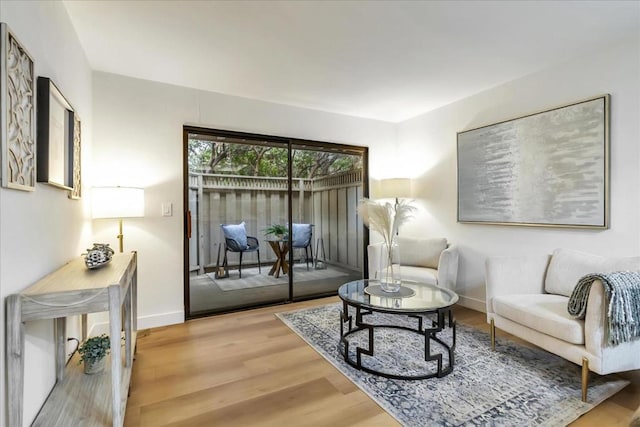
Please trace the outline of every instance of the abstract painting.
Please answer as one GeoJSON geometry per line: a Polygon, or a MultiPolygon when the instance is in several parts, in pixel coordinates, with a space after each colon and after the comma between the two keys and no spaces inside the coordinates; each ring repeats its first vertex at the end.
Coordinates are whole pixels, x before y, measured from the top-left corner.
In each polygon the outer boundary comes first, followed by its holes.
{"type": "Polygon", "coordinates": [[[458,169],[458,222],[515,225],[608,228],[609,120],[609,94],[557,108],[486,126],[457,133],[458,169]]]}

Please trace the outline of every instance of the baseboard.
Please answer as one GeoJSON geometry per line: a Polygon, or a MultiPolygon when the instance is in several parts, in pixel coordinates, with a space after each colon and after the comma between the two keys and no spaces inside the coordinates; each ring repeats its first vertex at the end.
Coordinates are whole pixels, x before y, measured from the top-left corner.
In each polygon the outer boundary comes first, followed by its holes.
{"type": "Polygon", "coordinates": [[[171,325],[176,324],[184,323],[185,320],[184,311],[180,310],[180,311],[171,312],[138,317],[138,330],[158,327],[171,325]]]}
{"type": "MultiPolygon", "coordinates": [[[[138,317],[137,329],[139,330],[184,323],[184,311],[172,312],[138,317]]],[[[100,322],[92,325],[92,326],[88,332],[88,336],[94,336],[102,334],[109,334],[109,322],[100,322]]]]}
{"type": "Polygon", "coordinates": [[[484,313],[486,313],[486,303],[484,300],[480,300],[475,298],[468,297],[463,295],[459,295],[459,299],[458,304],[462,306],[484,313]]]}

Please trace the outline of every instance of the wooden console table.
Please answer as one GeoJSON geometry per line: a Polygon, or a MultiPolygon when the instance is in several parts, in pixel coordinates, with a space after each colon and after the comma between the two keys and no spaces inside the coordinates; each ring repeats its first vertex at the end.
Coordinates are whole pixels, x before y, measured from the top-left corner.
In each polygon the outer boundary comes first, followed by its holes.
{"type": "Polygon", "coordinates": [[[24,361],[24,322],[41,319],[54,319],[56,348],[56,384],[34,422],[33,426],[109,426],[119,427],[123,425],[135,346],[137,323],[137,255],[133,252],[129,254],[116,254],[108,265],[94,270],[87,269],[82,257],[75,259],[18,294],[7,296],[7,338],[8,418],[9,426],[21,426],[23,422],[24,361]],[[78,363],[78,352],[66,366],[66,316],[82,315],[83,331],[83,340],[86,339],[86,314],[102,311],[109,311],[111,355],[110,369],[101,374],[85,375],[78,363]],[[124,362],[121,348],[121,333],[124,325],[124,362]]]}

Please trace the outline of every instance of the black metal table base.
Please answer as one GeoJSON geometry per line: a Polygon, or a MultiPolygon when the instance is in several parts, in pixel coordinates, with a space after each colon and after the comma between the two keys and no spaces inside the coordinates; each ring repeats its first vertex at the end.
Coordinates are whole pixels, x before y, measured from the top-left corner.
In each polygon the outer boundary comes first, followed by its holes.
{"type": "Polygon", "coordinates": [[[401,313],[391,310],[369,308],[365,309],[358,305],[343,300],[343,309],[341,314],[340,333],[340,350],[346,362],[350,365],[365,372],[393,379],[416,380],[445,376],[452,372],[454,367],[454,353],[456,342],[456,326],[450,307],[411,314],[401,313]],[[424,338],[424,361],[437,363],[437,369],[421,375],[403,375],[387,373],[363,366],[363,355],[374,356],[375,339],[374,330],[378,328],[388,328],[405,330],[416,333],[424,338]],[[418,319],[416,328],[397,325],[378,325],[365,322],[364,317],[375,312],[387,313],[399,316],[405,316],[418,319]],[[350,356],[349,347],[349,336],[360,331],[366,331],[368,335],[368,348],[356,347],[355,360],[350,356]],[[452,331],[452,343],[448,344],[437,336],[448,326],[452,331]],[[435,320],[431,320],[431,327],[424,327],[422,315],[435,314],[435,320]],[[432,354],[431,341],[437,342],[444,348],[444,352],[432,354]],[[443,357],[444,353],[448,354],[448,363],[443,367],[443,357]],[[349,306],[355,308],[355,316],[349,314],[349,306]],[[345,329],[345,324],[349,325],[345,329]]]}

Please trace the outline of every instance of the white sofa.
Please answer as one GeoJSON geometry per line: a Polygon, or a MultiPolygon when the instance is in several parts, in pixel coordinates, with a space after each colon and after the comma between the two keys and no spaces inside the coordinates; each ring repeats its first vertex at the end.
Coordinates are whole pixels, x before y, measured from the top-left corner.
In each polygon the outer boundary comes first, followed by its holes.
{"type": "MultiPolygon", "coordinates": [[[[456,286],[458,269],[458,252],[455,246],[448,245],[446,238],[437,238],[421,239],[396,236],[400,254],[400,275],[403,280],[411,280],[435,285],[453,290],[456,286]]],[[[382,254],[382,243],[368,245],[368,270],[370,279],[377,279],[379,275],[378,271],[382,254]]]]}
{"type": "Polygon", "coordinates": [[[495,326],[577,364],[582,366],[582,400],[586,401],[589,370],[602,375],[617,372],[640,369],[640,340],[622,343],[615,346],[607,346],[605,339],[606,302],[602,283],[598,280],[593,283],[589,294],[585,320],[573,319],[568,313],[567,305],[570,296],[579,279],[587,274],[629,270],[634,271],[640,270],[640,257],[608,258],[566,249],[558,249],[550,256],[506,257],[493,257],[486,260],[486,290],[487,320],[491,325],[491,345],[495,350],[495,326]]]}

